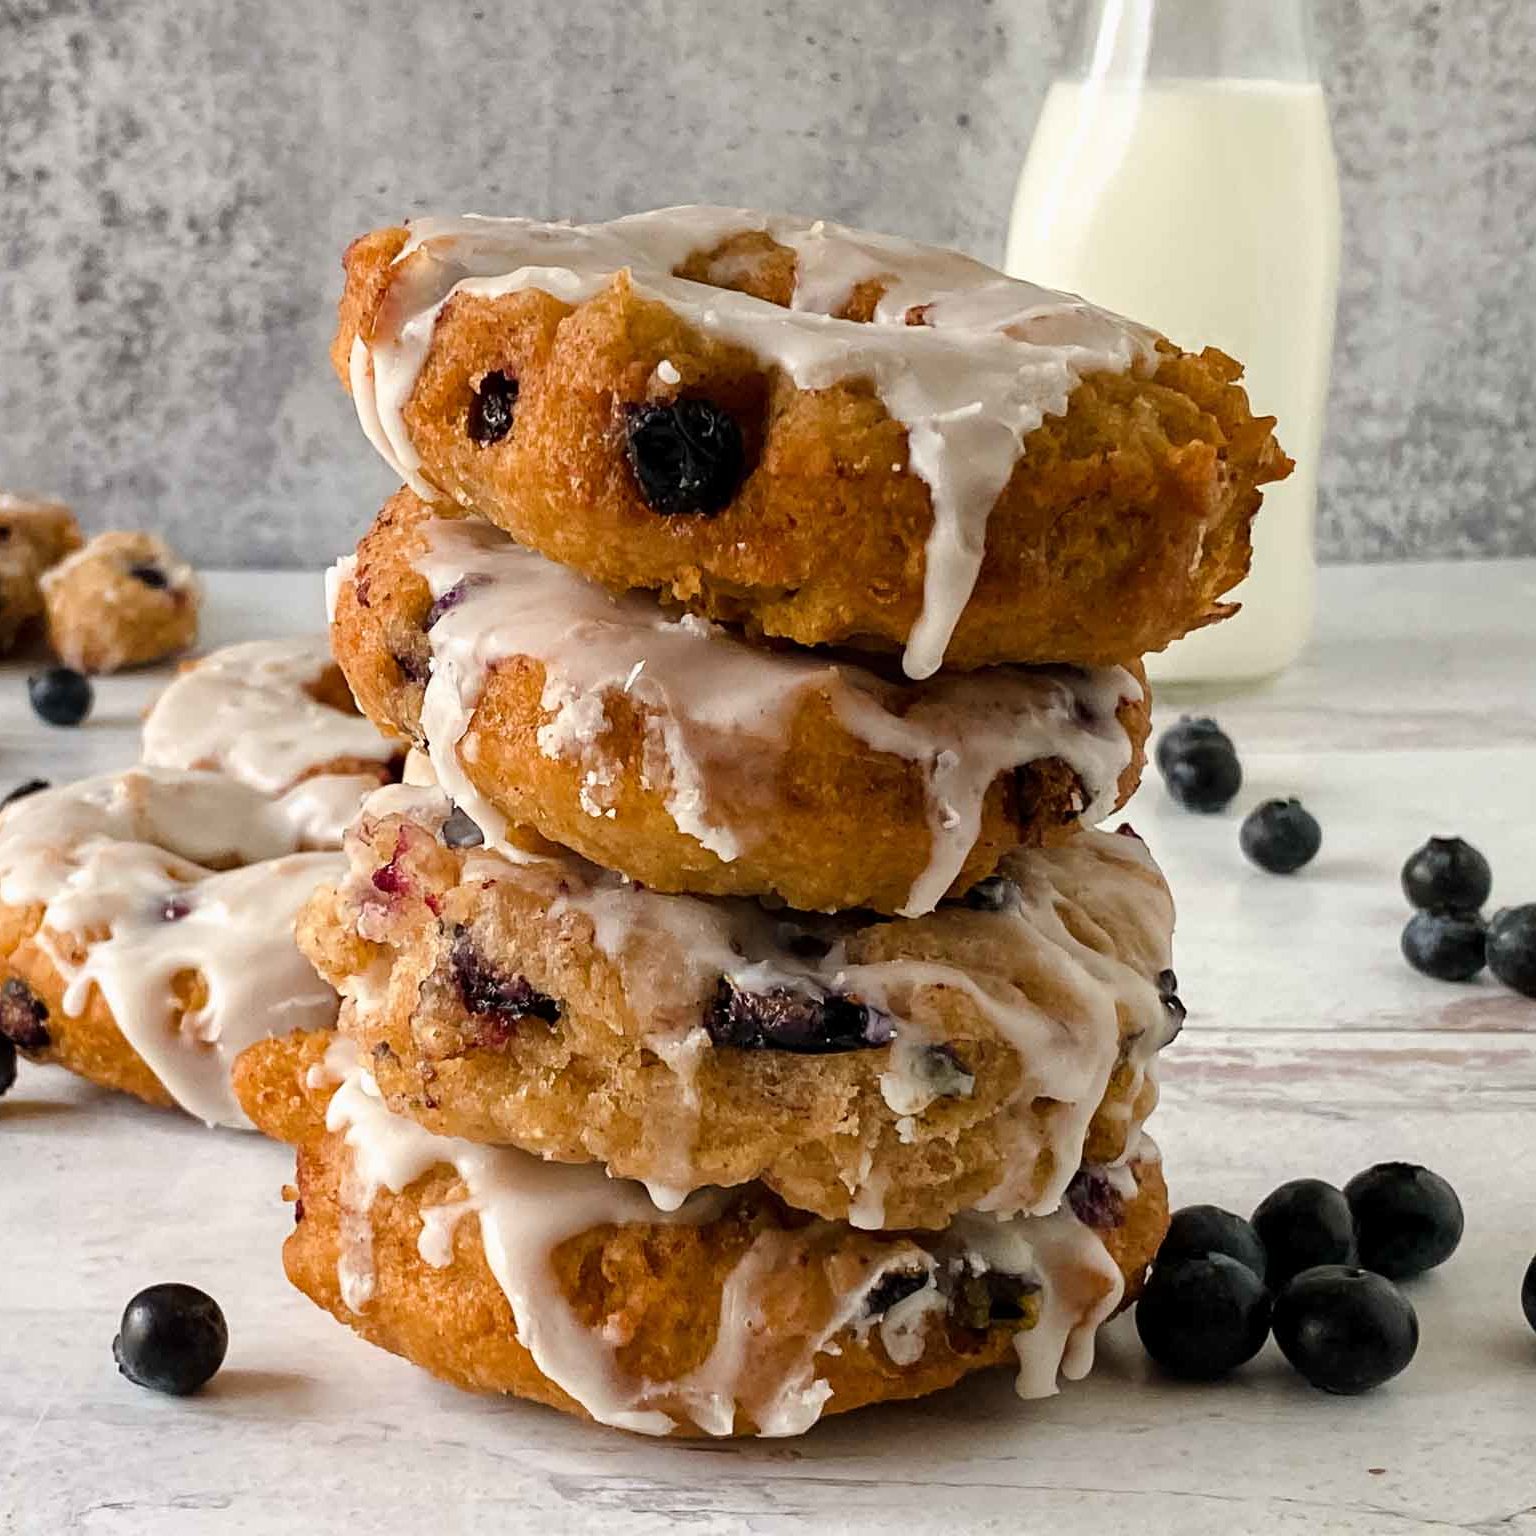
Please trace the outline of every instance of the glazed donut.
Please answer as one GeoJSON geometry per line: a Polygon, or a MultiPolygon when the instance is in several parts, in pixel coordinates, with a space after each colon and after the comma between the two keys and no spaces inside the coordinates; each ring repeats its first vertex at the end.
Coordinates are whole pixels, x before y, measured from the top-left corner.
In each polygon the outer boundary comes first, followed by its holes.
{"type": "Polygon", "coordinates": [[[444,1135],[516,1147],[563,1162],[597,1161],[657,1192],[761,1180],[796,1208],[866,1228],[941,1227],[966,1207],[1006,1216],[1054,1210],[1079,1162],[1122,1159],[1157,1100],[1152,1061],[1183,1018],[1168,966],[1173,907],[1157,868],[1137,838],[1086,832],[1062,848],[1014,855],[967,900],[920,919],[879,920],[864,912],[826,918],[734,901],[652,893],[566,855],[509,858],[461,843],[475,832],[438,791],[396,788],[372,796],[347,839],[348,878],[319,892],[299,922],[299,945],[345,999],[340,1027],[363,1047],[389,1107],[444,1135]]]}
{"type": "Polygon", "coordinates": [[[32,794],[0,812],[0,1033],[33,1060],[57,1063],[97,1083],[160,1105],[177,1105],[209,1124],[248,1125],[229,1085],[229,1066],[247,1045],[272,1033],[329,1028],[335,1021],[338,999],[299,954],[294,937],[295,916],[319,884],[340,878],[346,863],[336,852],[306,852],[312,810],[300,787],[291,798],[271,797],[224,774],[142,767],[32,794]]]}
{"type": "Polygon", "coordinates": [[[141,756],[146,765],[223,772],[266,794],[279,795],[304,786],[289,802],[296,808],[303,802],[306,843],[312,846],[337,847],[363,796],[380,785],[400,778],[403,747],[384,736],[359,712],[323,635],[237,643],[186,665],[153,705],[143,725],[141,756]]]}
{"type": "Polygon", "coordinates": [[[40,581],[51,646],[64,663],[83,672],[106,673],[159,660],[190,648],[196,641],[201,592],[194,572],[161,538],[145,532],[112,531],[101,534],[44,573],[40,581]]]}
{"type": "Polygon", "coordinates": [[[1059,841],[1111,813],[1137,786],[1148,727],[1148,702],[1140,668],[997,668],[906,685],[828,655],[762,649],[694,615],[670,616],[647,596],[618,596],[530,552],[480,520],[438,518],[409,491],[398,493],[333,580],[333,647],[361,706],[379,725],[414,740],[429,753],[439,781],[495,842],[520,823],[656,890],[776,897],[805,910],[857,907],[917,916],[989,874],[1010,847],[1059,841]]]}
{"type": "Polygon", "coordinates": [[[1002,662],[1123,663],[1233,611],[1219,599],[1246,574],[1259,486],[1290,471],[1267,419],[1251,414],[1237,364],[1216,350],[1185,354],[1152,331],[1068,296],[1017,281],[962,255],[838,226],[735,209],[692,206],[577,227],[518,219],[425,220],[363,236],[349,248],[333,360],[374,446],[420,497],[477,510],[533,549],[614,589],[654,588],[702,614],[798,642],[903,651],[908,676],[1002,662]]]}
{"type": "Polygon", "coordinates": [[[42,574],[82,544],[79,529],[72,512],[65,504],[0,492],[0,654],[13,649],[22,630],[44,612],[39,580],[42,574]]]}
{"type": "Polygon", "coordinates": [[[1166,1194],[1153,1147],[1119,1170],[1085,1170],[1059,1212],[1010,1222],[964,1215],[940,1234],[867,1233],[798,1215],[759,1188],[696,1192],[673,1211],[659,1209],[640,1186],[608,1178],[599,1167],[548,1164],[521,1152],[443,1139],[388,1111],[355,1058],[337,1086],[301,1038],[257,1045],[238,1064],[241,1098],[269,1133],[299,1140],[296,1225],[283,1250],[286,1272],[298,1289],[367,1339],[468,1390],[516,1394],[618,1428],[651,1435],[797,1435],[824,1415],[942,1389],[972,1371],[1016,1358],[1020,1396],[1044,1396],[1090,1369],[1097,1326],[1134,1295],[1167,1225],[1166,1194]]]}

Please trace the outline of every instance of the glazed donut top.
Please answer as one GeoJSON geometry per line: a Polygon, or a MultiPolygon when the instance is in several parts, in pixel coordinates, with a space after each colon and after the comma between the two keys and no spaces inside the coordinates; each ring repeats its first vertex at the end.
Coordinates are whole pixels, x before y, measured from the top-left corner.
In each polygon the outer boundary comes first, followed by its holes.
{"type": "MultiPolygon", "coordinates": [[[[747,997],[782,992],[820,1002],[832,997],[853,1000],[866,1011],[865,1041],[887,1049],[879,1090],[904,1141],[916,1130],[915,1118],[947,1094],[970,1095],[974,1082],[951,1062],[947,1076],[936,1075],[933,1031],[925,1020],[924,992],[937,988],[962,992],[1020,1058],[1019,1099],[1051,1102],[1049,1114],[1018,1117],[1004,1170],[977,1208],[1004,1216],[1055,1210],[1077,1168],[1089,1127],[1117,1066],[1132,1074],[1126,1112],[1177,1027],[1156,980],[1170,966],[1173,908],[1168,889],[1145,846],[1135,837],[1086,831],[1059,848],[1025,851],[1004,862],[994,911],[962,915],[1005,937],[1009,952],[1029,957],[1030,969],[1050,978],[1049,997],[1035,997],[987,968],[903,955],[860,961],[849,953],[848,939],[871,924],[869,913],[822,915],[769,909],[750,899],[674,895],[650,890],[570,854],[506,856],[480,848],[465,854],[461,880],[465,885],[507,883],[526,889],[557,930],[580,918],[596,949],[621,972],[628,1005],[649,1030],[642,1042],[681,1079],[686,1103],[702,1056],[713,1048],[704,1013],[722,984],[747,997]],[[1033,1184],[1044,1154],[1053,1172],[1038,1194],[1033,1184]],[[1114,929],[1113,944],[1094,945],[1094,925],[1114,929]]],[[[438,834],[453,808],[440,790],[390,785],[370,796],[347,843],[353,863],[345,892],[363,918],[383,900],[367,824],[394,814],[438,834]]],[[[850,1189],[852,1226],[883,1229],[886,1189],[877,1170],[850,1189]]],[[[655,1203],[675,1206],[696,1183],[691,1145],[680,1144],[664,1182],[650,1185],[655,1203]]],[[[930,919],[892,927],[916,957],[952,933],[930,919]]],[[[367,973],[340,984],[355,1008],[376,1007],[380,980],[367,973]]]]}
{"type": "Polygon", "coordinates": [[[666,209],[587,226],[477,217],[416,221],[394,264],[394,276],[369,337],[355,340],[349,362],[351,391],[363,429],[388,463],[426,501],[441,497],[425,479],[404,416],[443,305],[457,292],[487,298],[535,288],[573,305],[591,297],[624,271],[638,294],[664,303],[701,332],[745,348],[804,390],[824,388],[853,377],[869,380],[888,413],[908,430],[909,467],[928,485],[934,518],[927,543],[922,610],[907,639],[904,670],[917,679],[936,672],[981,570],[989,515],[1023,453],[1025,438],[1049,415],[1061,415],[1076,384],[1088,373],[1125,371],[1154,359],[1158,333],[1067,295],[1016,280],[961,254],[837,225],[737,209],[695,206],[666,209]],[[689,256],[750,232],[766,232],[798,257],[790,307],[675,276],[689,256]],[[885,285],[870,322],[835,318],[860,284],[875,280],[885,285]]]}
{"type": "Polygon", "coordinates": [[[520,547],[496,528],[469,520],[435,519],[426,526],[428,551],[416,564],[437,602],[428,633],[434,658],[420,720],[437,779],[496,843],[505,842],[506,819],[485,801],[465,772],[458,753],[491,668],[509,656],[533,656],[546,668],[541,703],[554,716],[538,732],[538,748],[549,758],[575,758],[587,768],[583,804],[594,818],[607,814],[603,791],[613,778],[603,752],[606,698],[625,693],[651,707],[655,751],[670,780],[667,808],[678,828],[727,862],[737,857],[755,828],[726,823],[711,785],[745,751],[761,756],[782,750],[785,723],[807,694],[824,694],[844,730],[873,749],[921,764],[926,780],[931,841],[929,863],[908,894],[903,916],[931,911],[956,878],[977,837],[984,797],[999,772],[1051,756],[1066,761],[1087,788],[1080,819],[1090,824],[1110,813],[1134,748],[1116,713],[1121,701],[1141,699],[1142,685],[1124,668],[998,668],[941,676],[916,686],[892,684],[866,668],[807,652],[766,651],[693,614],[673,618],[648,597],[619,596],[520,547]]]}
{"type": "Polygon", "coordinates": [[[335,847],[361,801],[400,754],[400,746],[385,739],[363,715],[328,703],[319,693],[320,681],[335,668],[324,636],[303,636],[238,644],[219,649],[182,671],[167,687],[146,716],[142,734],[142,761],[152,766],[217,770],[270,795],[303,786],[292,802],[306,806],[308,843],[335,847]],[[324,771],[332,764],[377,765],[378,773],[324,771]]]}
{"type": "Polygon", "coordinates": [[[298,952],[294,938],[294,918],[319,883],[340,877],[346,865],[340,854],[305,852],[311,810],[302,794],[276,799],[223,774],[143,767],[35,793],[0,812],[0,900],[6,907],[43,907],[36,938],[65,980],[65,1012],[78,1016],[98,988],[120,1032],[184,1109],[211,1124],[249,1126],[229,1087],[228,1071],[236,1056],[256,1039],[300,1028],[319,1029],[333,1025],[339,1001],[298,952]],[[203,978],[207,1001],[182,1014],[175,996],[176,979],[190,972],[203,978]]]}
{"type": "Polygon", "coordinates": [[[658,1209],[641,1185],[609,1178],[599,1166],[552,1163],[513,1149],[482,1146],[437,1135],[386,1109],[371,1076],[346,1041],[336,1042],[322,1070],[342,1077],[326,1112],[328,1130],[345,1138],[353,1166],[342,1187],[343,1223],[337,1275],[344,1302],[356,1312],[367,1307],[375,1292],[369,1211],[380,1189],[399,1193],[438,1164],[453,1167],[465,1189],[462,1200],[424,1209],[417,1250],[425,1263],[441,1269],[453,1261],[453,1228],[464,1215],[476,1215],[485,1258],[513,1313],[517,1336],[540,1370],[602,1424],[659,1436],[676,1427],[656,1398],[681,1399],[696,1424],[710,1434],[731,1435],[738,1407],[746,1410],[765,1437],[799,1434],[817,1421],[832,1390],[815,1373],[816,1357],[846,1330],[879,1328],[887,1353],[898,1366],[921,1359],[927,1325],[946,1305],[938,1285],[941,1262],[1031,1277],[1041,1288],[1036,1325],[1015,1333],[1021,1397],[1053,1394],[1059,1373],[1078,1380],[1092,1365],[1094,1335],[1123,1295],[1123,1277],[1096,1232],[1065,1206],[1049,1216],[1004,1221],[964,1214],[949,1228],[935,1253],[912,1243],[893,1242],[884,1263],[854,1267],[825,1319],[795,1358],[767,1370],[753,1340],[761,1332],[756,1299],[781,1266],[783,1233],[764,1232],[743,1257],[723,1287],[716,1338],[709,1356],[683,1381],[647,1384],[623,1372],[618,1341],[581,1322],[557,1282],[551,1259],[561,1243],[587,1230],[630,1223],[706,1223],[724,1214],[729,1199],[720,1191],[699,1191],[674,1210],[658,1209]],[[866,1316],[869,1293],[892,1269],[922,1278],[920,1286],[877,1321],[866,1316]]]}

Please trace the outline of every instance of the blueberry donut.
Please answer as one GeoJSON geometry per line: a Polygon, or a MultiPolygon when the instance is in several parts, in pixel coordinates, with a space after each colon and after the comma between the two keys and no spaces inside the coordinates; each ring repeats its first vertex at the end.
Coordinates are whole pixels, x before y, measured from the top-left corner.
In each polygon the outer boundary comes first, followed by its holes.
{"type": "Polygon", "coordinates": [[[1137,838],[1088,832],[1059,849],[1015,854],[965,899],[920,919],[882,920],[864,912],[820,917],[752,902],[668,895],[641,888],[566,854],[486,852],[472,823],[434,789],[379,790],[347,837],[348,877],[320,891],[299,922],[300,947],[346,999],[340,1027],[364,1048],[388,1105],[440,1134],[514,1146],[563,1162],[598,1161],[657,1192],[762,1180],[796,1208],[870,1228],[938,1227],[968,1206],[1005,1216],[1054,1210],[1079,1162],[1122,1159],[1156,1100],[1152,1061],[1183,1019],[1169,968],[1173,907],[1157,868],[1137,838]]]}
{"type": "Polygon", "coordinates": [[[0,655],[13,649],[23,631],[44,612],[40,583],[42,574],[81,546],[79,527],[70,509],[65,504],[0,492],[0,655]]]}
{"type": "Polygon", "coordinates": [[[1097,1326],[1134,1297],[1167,1225],[1166,1193],[1153,1148],[1118,1170],[1084,1170],[1057,1212],[1007,1221],[967,1213],[936,1234],[869,1233],[795,1213],[759,1186],[694,1192],[672,1209],[658,1207],[642,1186],[608,1178],[598,1166],[550,1164],[513,1149],[485,1148],[438,1136],[387,1110],[368,1072],[333,1047],[321,1064],[301,1036],[253,1046],[236,1068],[243,1102],[268,1133],[299,1142],[295,1227],[284,1248],[285,1271],[298,1289],[365,1338],[470,1391],[514,1394],[620,1429],[652,1435],[795,1435],[826,1415],[939,1390],[982,1368],[1013,1363],[1021,1397],[1041,1397],[1090,1370],[1097,1326]]]}
{"type": "Polygon", "coordinates": [[[439,781],[496,843],[509,825],[524,825],[656,890],[774,897],[808,910],[856,907],[917,916],[989,874],[1010,847],[1058,842],[1111,813],[1137,786],[1148,728],[1148,702],[1140,668],[994,668],[908,684],[827,653],[763,649],[692,613],[670,614],[646,595],[617,595],[524,549],[482,520],[439,517],[407,490],[387,505],[354,556],[333,574],[333,649],[364,712],[428,752],[439,781]]]}
{"type": "Polygon", "coordinates": [[[399,742],[381,734],[359,711],[323,635],[231,644],[183,667],[150,709],[143,724],[141,758],[147,765],[225,773],[268,795],[290,794],[289,805],[303,817],[306,842],[315,847],[336,847],[366,793],[400,777],[405,752],[399,742]]]}
{"type": "Polygon", "coordinates": [[[40,582],[52,648],[63,662],[83,672],[105,673],[157,661],[189,649],[196,642],[200,591],[194,572],[163,540],[149,533],[116,531],[100,534],[44,574],[40,582]]]}
{"type": "Polygon", "coordinates": [[[350,248],[333,358],[370,440],[423,499],[477,510],[531,548],[616,590],[651,588],[703,615],[797,642],[899,651],[907,676],[1007,662],[1115,665],[1231,612],[1221,597],[1245,575],[1260,486],[1290,471],[1267,418],[1252,415],[1235,361],[1212,349],[1189,355],[1145,327],[952,253],[835,225],[738,210],[691,206],[579,227],[517,219],[426,220],[365,235],[350,248]]]}
{"type": "Polygon", "coordinates": [[[271,797],[224,774],[143,767],[32,794],[0,811],[0,1033],[31,1060],[58,1064],[94,1082],[158,1105],[176,1105],[211,1124],[248,1125],[229,1085],[229,1068],[240,1051],[257,1039],[295,1029],[321,1030],[334,1024],[338,999],[301,956],[294,937],[295,916],[318,885],[340,877],[345,863],[337,852],[307,851],[312,808],[300,788],[290,797],[271,797]]]}

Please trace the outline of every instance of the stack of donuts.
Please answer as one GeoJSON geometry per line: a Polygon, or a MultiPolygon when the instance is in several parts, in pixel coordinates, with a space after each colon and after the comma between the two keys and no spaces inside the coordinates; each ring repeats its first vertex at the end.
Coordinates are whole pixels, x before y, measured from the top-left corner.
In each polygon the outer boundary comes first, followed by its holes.
{"type": "Polygon", "coordinates": [[[256,1122],[299,1145],[298,1222],[284,1253],[294,1283],[365,1337],[469,1389],[508,1392],[644,1433],[785,1435],[863,1403],[920,1395],[1010,1360],[1027,1397],[1087,1371],[1098,1326],[1133,1295],[1167,1222],[1159,1156],[1142,1127],[1156,1100],[1154,1059],[1183,1021],[1170,959],[1173,904],[1156,864],[1134,833],[1095,830],[1137,787],[1150,721],[1141,655],[1229,612],[1222,596],[1245,574],[1259,489],[1289,466],[1221,353],[1186,354],[1148,329],[950,253],[834,226],[724,209],[680,208],[576,228],[512,218],[425,221],[368,235],[350,248],[334,360],[368,436],[405,483],[331,580],[333,650],[365,715],[414,749],[406,783],[374,793],[345,839],[346,875],[312,898],[299,923],[300,945],[343,998],[338,1035],[290,1036],[246,1052],[236,1086],[256,1122]]]}

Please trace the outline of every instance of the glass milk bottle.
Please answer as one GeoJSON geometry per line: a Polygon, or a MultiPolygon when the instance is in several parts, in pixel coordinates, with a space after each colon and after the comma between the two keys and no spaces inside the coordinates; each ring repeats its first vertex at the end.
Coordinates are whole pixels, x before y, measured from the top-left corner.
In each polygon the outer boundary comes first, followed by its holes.
{"type": "Polygon", "coordinates": [[[1237,618],[1187,637],[1147,663],[1150,675],[1162,681],[1253,679],[1278,672],[1297,656],[1311,629],[1314,576],[1313,525],[1336,297],[1339,233],[1337,175],[1324,100],[1317,77],[1306,0],[1079,0],[1080,36],[1075,62],[1049,89],[1019,183],[1010,232],[1007,268],[1019,277],[1071,291],[1156,327],[1185,348],[1215,345],[1242,362],[1254,412],[1278,417],[1277,436],[1297,465],[1289,480],[1267,487],[1254,530],[1253,572],[1232,595],[1244,605],[1237,618]]]}

